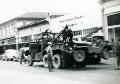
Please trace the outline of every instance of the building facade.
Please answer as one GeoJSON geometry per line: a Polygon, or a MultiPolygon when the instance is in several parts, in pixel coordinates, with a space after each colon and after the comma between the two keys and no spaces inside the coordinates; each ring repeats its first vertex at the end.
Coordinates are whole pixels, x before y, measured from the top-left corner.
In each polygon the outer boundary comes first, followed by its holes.
{"type": "Polygon", "coordinates": [[[102,7],[102,16],[104,29],[105,39],[110,41],[115,42],[119,39],[120,39],[120,32],[119,34],[120,30],[120,0],[100,0],[100,3],[102,7]]]}
{"type": "MultiPolygon", "coordinates": [[[[19,39],[19,35],[18,28],[26,26],[30,24],[32,24],[40,21],[48,17],[48,13],[26,13],[13,19],[8,21],[1,24],[0,25],[0,45],[5,47],[6,48],[11,48],[16,49],[16,43],[18,43],[19,39]]],[[[26,33],[30,33],[28,32],[27,32],[22,35],[25,35],[26,33]]]]}
{"type": "Polygon", "coordinates": [[[42,20],[42,21],[34,23],[24,26],[19,27],[18,30],[18,35],[17,39],[18,37],[17,41],[18,39],[18,44],[27,44],[28,47],[29,42],[35,40],[39,39],[40,38],[40,34],[45,31],[45,30],[50,28],[49,22],[45,20],[42,20]]]}
{"type": "Polygon", "coordinates": [[[55,18],[61,16],[61,14],[52,14],[50,15],[49,13],[33,12],[30,12],[26,13],[13,19],[8,21],[1,24],[0,25],[0,46],[6,47],[4,48],[6,49],[10,48],[14,49],[18,49],[17,50],[23,46],[21,45],[28,46],[29,46],[28,43],[32,40],[39,38],[39,35],[40,33],[45,31],[45,30],[50,28],[49,23],[46,19],[49,18],[55,18]]]}

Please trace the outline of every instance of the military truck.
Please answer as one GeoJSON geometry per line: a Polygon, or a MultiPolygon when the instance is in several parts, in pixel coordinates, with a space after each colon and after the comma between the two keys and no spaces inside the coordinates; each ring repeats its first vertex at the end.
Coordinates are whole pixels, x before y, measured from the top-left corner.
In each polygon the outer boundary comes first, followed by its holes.
{"type": "Polygon", "coordinates": [[[101,27],[99,28],[98,28],[92,32],[87,35],[83,36],[81,39],[84,41],[91,42],[93,46],[91,47],[92,49],[91,48],[92,52],[92,56],[89,57],[88,63],[92,63],[96,64],[100,63],[101,59],[102,58],[106,60],[110,57],[110,51],[112,51],[112,46],[114,45],[110,42],[105,40],[103,35],[99,35],[97,32],[100,30],[101,31],[104,29],[101,27]],[[94,33],[97,33],[95,36],[94,33]]]}
{"type": "Polygon", "coordinates": [[[89,60],[96,61],[94,62],[99,63],[101,58],[103,58],[106,56],[104,55],[109,55],[108,53],[110,49],[110,47],[107,42],[106,42],[102,44],[98,47],[99,46],[95,46],[91,43],[93,42],[81,41],[82,42],[74,41],[63,42],[63,39],[61,39],[63,35],[63,33],[66,29],[64,28],[61,32],[55,35],[56,34],[48,33],[47,31],[47,34],[43,33],[46,37],[44,42],[43,42],[43,38],[41,38],[35,42],[30,42],[29,46],[30,48],[30,55],[28,55],[28,65],[31,66],[32,66],[34,62],[38,62],[42,61],[45,68],[46,67],[48,66],[47,61],[46,54],[47,54],[45,49],[46,47],[47,46],[47,42],[50,41],[52,42],[53,46],[52,45],[54,58],[53,61],[53,67],[58,69],[61,68],[66,68],[74,66],[81,67],[85,67],[89,62],[89,60]],[[44,49],[41,48],[43,48],[43,44],[42,44],[40,43],[44,43],[45,46],[44,47],[44,49]],[[49,37],[52,36],[52,38],[49,37]]]}

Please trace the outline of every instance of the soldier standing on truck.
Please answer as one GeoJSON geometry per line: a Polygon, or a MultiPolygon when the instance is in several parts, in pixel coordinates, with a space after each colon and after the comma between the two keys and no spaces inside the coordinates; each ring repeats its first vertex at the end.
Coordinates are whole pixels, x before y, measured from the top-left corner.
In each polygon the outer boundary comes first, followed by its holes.
{"type": "Polygon", "coordinates": [[[72,30],[70,29],[68,29],[67,34],[67,36],[70,42],[72,42],[73,36],[72,30]]]}
{"type": "Polygon", "coordinates": [[[52,62],[53,56],[52,43],[50,42],[48,42],[48,47],[46,49],[47,55],[47,59],[49,71],[50,72],[54,71],[52,69],[52,62]]]}
{"type": "Polygon", "coordinates": [[[120,40],[118,40],[115,45],[116,52],[117,62],[117,68],[115,69],[120,70],[120,40]]]}
{"type": "Polygon", "coordinates": [[[63,42],[66,43],[67,36],[68,26],[66,25],[64,30],[63,33],[63,42]]]}

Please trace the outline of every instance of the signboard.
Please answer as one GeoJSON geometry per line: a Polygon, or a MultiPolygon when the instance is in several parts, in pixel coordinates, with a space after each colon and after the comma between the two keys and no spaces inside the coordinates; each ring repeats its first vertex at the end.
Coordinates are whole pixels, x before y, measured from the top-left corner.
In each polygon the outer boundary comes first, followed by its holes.
{"type": "Polygon", "coordinates": [[[56,18],[50,20],[51,31],[52,30],[54,32],[58,32],[62,30],[64,26],[65,27],[67,25],[69,25],[67,26],[73,30],[71,31],[76,31],[80,30],[87,29],[95,27],[98,27],[98,25],[95,20],[94,18],[96,17],[92,17],[87,15],[66,15],[56,18]]]}

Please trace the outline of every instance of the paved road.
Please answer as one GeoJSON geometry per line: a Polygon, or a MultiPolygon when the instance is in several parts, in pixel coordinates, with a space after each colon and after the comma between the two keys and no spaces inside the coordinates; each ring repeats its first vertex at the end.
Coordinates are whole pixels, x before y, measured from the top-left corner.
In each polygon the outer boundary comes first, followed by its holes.
{"type": "Polygon", "coordinates": [[[106,61],[107,60],[102,60],[102,63],[99,65],[89,65],[85,68],[72,68],[68,69],[54,70],[54,72],[48,72],[48,69],[43,67],[38,63],[35,63],[34,66],[30,67],[25,64],[21,65],[17,62],[7,61],[0,61],[0,84],[68,84],[66,83],[71,84],[119,84],[120,82],[120,70],[115,70],[116,64],[116,59],[114,58],[110,58],[110,59],[106,61]]]}

